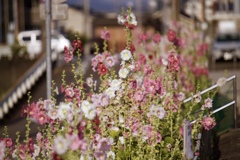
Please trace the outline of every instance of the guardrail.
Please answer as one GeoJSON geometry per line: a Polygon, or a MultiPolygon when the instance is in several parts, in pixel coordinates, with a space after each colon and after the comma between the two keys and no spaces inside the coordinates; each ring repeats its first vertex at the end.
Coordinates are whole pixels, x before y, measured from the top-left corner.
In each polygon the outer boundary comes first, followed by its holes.
{"type": "MultiPolygon", "coordinates": [[[[31,89],[31,88],[43,73],[45,72],[46,68],[46,57],[44,54],[25,74],[15,83],[13,87],[10,88],[10,89],[1,100],[0,103],[0,119],[2,119],[6,113],[7,114],[9,111],[9,109],[13,108],[14,104],[16,104],[17,103],[19,99],[21,99],[24,94],[26,94],[27,90],[31,89]]],[[[52,61],[56,61],[57,59],[58,53],[54,52],[52,52],[52,61]]]]}

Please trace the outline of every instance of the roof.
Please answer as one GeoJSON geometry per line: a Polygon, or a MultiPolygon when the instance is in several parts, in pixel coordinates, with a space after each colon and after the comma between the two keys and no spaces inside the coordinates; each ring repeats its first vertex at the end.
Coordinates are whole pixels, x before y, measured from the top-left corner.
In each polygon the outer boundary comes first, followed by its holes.
{"type": "MultiPolygon", "coordinates": [[[[154,0],[89,0],[90,5],[90,9],[91,13],[104,13],[115,12],[120,13],[122,8],[127,9],[129,5],[130,6],[132,7],[133,12],[136,12],[137,5],[141,7],[142,8],[141,10],[143,13],[148,12],[151,10],[149,1],[156,1],[154,0]],[[136,2],[141,2],[141,4],[140,4],[136,2]]],[[[83,8],[83,4],[84,0],[67,0],[67,3],[69,6],[81,9],[83,8]]],[[[156,3],[158,3],[157,1],[156,3]]]]}

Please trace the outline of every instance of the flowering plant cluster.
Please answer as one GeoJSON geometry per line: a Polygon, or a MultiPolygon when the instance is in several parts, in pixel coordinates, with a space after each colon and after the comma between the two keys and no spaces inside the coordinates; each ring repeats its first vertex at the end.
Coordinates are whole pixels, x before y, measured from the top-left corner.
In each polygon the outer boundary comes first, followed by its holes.
{"type": "MultiPolygon", "coordinates": [[[[191,121],[196,120],[191,126],[192,130],[192,138],[196,139],[203,128],[209,130],[215,126],[215,120],[211,116],[212,101],[209,94],[205,99],[199,93],[189,105],[183,103],[184,99],[208,85],[207,70],[205,65],[200,65],[206,62],[206,45],[197,43],[198,38],[196,34],[185,29],[180,31],[178,24],[173,25],[173,28],[169,30],[166,36],[155,34],[140,34],[138,41],[134,41],[134,30],[137,24],[136,17],[130,11],[125,15],[118,16],[119,23],[123,25],[127,33],[127,38],[126,47],[118,54],[114,54],[107,50],[106,41],[110,40],[110,33],[106,30],[103,31],[101,36],[104,40],[104,52],[99,54],[96,46],[96,53],[91,62],[92,70],[98,74],[99,79],[94,79],[92,75],[85,78],[81,72],[81,61],[79,57],[78,68],[72,63],[75,83],[67,84],[64,79],[66,73],[63,74],[61,90],[65,95],[64,101],[59,103],[54,97],[56,92],[53,92],[52,98],[31,103],[24,107],[23,113],[29,121],[27,128],[26,135],[27,139],[21,144],[17,138],[16,143],[4,133],[4,138],[0,139],[0,159],[9,159],[13,158],[24,159],[50,159],[89,160],[94,159],[98,160],[115,159],[184,159],[183,146],[183,123],[186,118],[191,121]],[[36,135],[36,141],[29,137],[29,131],[30,119],[44,126],[42,130],[36,135]],[[193,114],[196,108],[203,112],[197,114],[193,114]],[[180,36],[186,37],[191,35],[190,42],[180,36]]],[[[70,63],[73,58],[73,51],[77,51],[80,57],[81,49],[79,49],[81,42],[78,40],[73,43],[73,48],[65,48],[65,60],[70,63]]],[[[198,143],[192,147],[195,157],[199,156],[199,145],[198,143]]]]}

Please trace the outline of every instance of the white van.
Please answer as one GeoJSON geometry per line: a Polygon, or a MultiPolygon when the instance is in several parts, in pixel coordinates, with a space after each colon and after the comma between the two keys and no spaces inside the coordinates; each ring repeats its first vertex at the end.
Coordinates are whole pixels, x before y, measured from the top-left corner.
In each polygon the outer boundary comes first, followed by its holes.
{"type": "MultiPolygon", "coordinates": [[[[42,52],[42,46],[41,35],[41,31],[39,30],[32,30],[30,31],[23,31],[19,33],[17,38],[19,43],[21,46],[25,46],[29,55],[30,59],[33,59],[42,52]]],[[[64,46],[65,46],[69,47],[71,44],[69,40],[67,39],[61,34],[55,31],[52,31],[51,40],[51,48],[52,52],[55,52],[60,53],[64,51],[64,46]]]]}

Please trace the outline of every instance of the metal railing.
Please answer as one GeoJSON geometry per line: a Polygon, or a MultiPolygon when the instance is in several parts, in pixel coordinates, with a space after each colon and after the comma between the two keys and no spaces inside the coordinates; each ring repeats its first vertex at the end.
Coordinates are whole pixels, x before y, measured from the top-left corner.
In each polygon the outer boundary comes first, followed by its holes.
{"type": "MultiPolygon", "coordinates": [[[[228,78],[227,78],[226,82],[233,81],[233,101],[232,101],[228,103],[223,106],[220,107],[212,112],[214,114],[232,105],[234,105],[234,110],[233,114],[234,112],[233,118],[234,116],[234,128],[237,128],[237,77],[238,76],[234,75],[232,76],[228,78]]],[[[220,86],[217,84],[214,85],[200,92],[200,96],[201,95],[210,91],[220,86]]],[[[198,96],[197,94],[184,100],[184,103],[186,103],[197,97],[198,96]]],[[[194,123],[197,121],[195,120],[190,123],[194,123]]]]}

